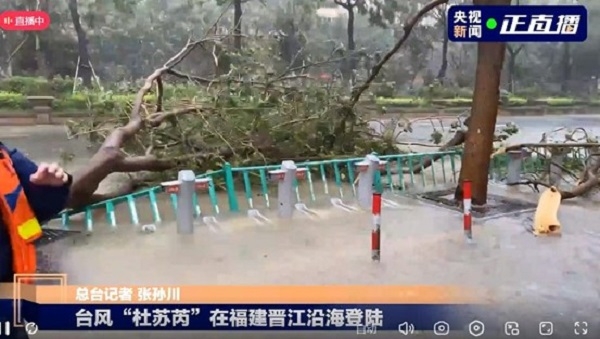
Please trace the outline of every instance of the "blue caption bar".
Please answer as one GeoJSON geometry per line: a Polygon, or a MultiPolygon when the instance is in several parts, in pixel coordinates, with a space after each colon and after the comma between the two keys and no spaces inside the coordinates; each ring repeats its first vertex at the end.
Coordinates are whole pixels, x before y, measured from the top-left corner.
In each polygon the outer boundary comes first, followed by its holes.
{"type": "Polygon", "coordinates": [[[449,7],[447,22],[447,33],[450,41],[459,42],[581,42],[586,40],[588,27],[587,11],[584,6],[500,6],[481,6],[458,5],[449,7]]]}
{"type": "MultiPolygon", "coordinates": [[[[142,305],[104,304],[85,305],[81,304],[39,304],[23,300],[22,315],[27,321],[36,323],[40,330],[73,331],[150,330],[245,331],[356,331],[360,329],[382,331],[398,331],[400,325],[408,322],[413,330],[430,331],[435,329],[446,331],[463,330],[470,320],[464,316],[465,312],[474,311],[479,314],[478,305],[392,305],[388,304],[366,305],[337,304],[337,305],[303,304],[246,304],[242,305],[208,304],[191,305],[181,304],[146,304],[142,305]]],[[[3,314],[9,315],[11,304],[8,300],[0,303],[0,320],[3,314]]]]}

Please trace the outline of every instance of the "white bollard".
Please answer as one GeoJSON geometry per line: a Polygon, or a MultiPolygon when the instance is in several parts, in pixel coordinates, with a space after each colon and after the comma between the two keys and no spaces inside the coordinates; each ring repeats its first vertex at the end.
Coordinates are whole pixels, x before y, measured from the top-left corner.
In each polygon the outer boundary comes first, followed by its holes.
{"type": "Polygon", "coordinates": [[[207,188],[211,179],[196,179],[193,171],[189,170],[183,170],[178,173],[178,180],[160,183],[166,193],[173,195],[176,194],[176,199],[173,203],[177,219],[177,229],[179,234],[194,234],[194,216],[196,212],[195,199],[196,190],[203,190],[207,188]]]}
{"type": "Polygon", "coordinates": [[[193,200],[196,186],[196,181],[194,172],[190,170],[183,170],[178,173],[179,189],[177,199],[178,200],[177,219],[177,230],[179,234],[194,234],[194,217],[195,209],[193,200]]]}
{"type": "Polygon", "coordinates": [[[381,160],[376,156],[372,154],[368,154],[364,160],[355,164],[359,172],[358,177],[358,181],[357,198],[359,206],[364,209],[372,209],[373,189],[376,171],[379,171],[383,167],[384,169],[387,162],[381,160]]]}
{"type": "Polygon", "coordinates": [[[511,185],[518,184],[521,180],[521,174],[522,170],[521,170],[524,153],[522,150],[511,151],[507,152],[508,158],[507,180],[507,184],[511,185]]]}
{"type": "Polygon", "coordinates": [[[300,180],[305,178],[307,169],[303,168],[297,168],[296,164],[290,160],[284,160],[281,165],[281,169],[277,170],[269,171],[270,179],[278,181],[278,217],[286,219],[292,218],[294,211],[296,208],[296,198],[294,184],[294,180],[296,179],[300,180]]]}

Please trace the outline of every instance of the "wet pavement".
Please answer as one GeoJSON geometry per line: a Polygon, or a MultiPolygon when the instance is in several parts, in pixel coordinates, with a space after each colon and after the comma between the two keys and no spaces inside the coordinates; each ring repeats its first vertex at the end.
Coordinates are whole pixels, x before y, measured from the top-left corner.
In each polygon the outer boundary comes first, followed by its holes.
{"type": "MultiPolygon", "coordinates": [[[[60,252],[60,267],[69,274],[71,283],[100,284],[288,284],[457,285],[486,290],[487,300],[495,305],[489,313],[476,316],[489,323],[487,333],[494,338],[503,333],[502,324],[506,321],[519,321],[524,328],[521,333],[537,336],[538,321],[554,321],[555,336],[572,337],[574,321],[588,321],[591,335],[600,332],[597,316],[600,312],[600,213],[597,203],[566,202],[561,208],[559,218],[563,224],[563,236],[559,238],[536,238],[527,229],[531,213],[476,220],[473,229],[475,244],[466,244],[463,234],[461,214],[414,199],[398,196],[387,196],[402,205],[400,209],[385,209],[382,214],[382,262],[376,264],[370,261],[371,214],[367,212],[347,212],[324,205],[316,207],[317,217],[297,216],[291,221],[279,221],[270,214],[274,224],[258,225],[246,217],[224,215],[220,220],[221,231],[216,232],[198,224],[194,236],[178,236],[173,221],[158,225],[156,233],[143,234],[125,221],[114,231],[99,220],[93,235],[76,237],[59,242],[67,248],[60,252]]],[[[78,153],[81,157],[71,167],[84,163],[85,143],[66,143],[60,129],[49,127],[35,129],[4,127],[11,130],[3,142],[23,149],[38,161],[54,160],[62,150],[78,153]]],[[[582,125],[600,130],[600,117],[559,117],[550,119],[522,118],[520,123],[511,117],[522,129],[524,139],[538,138],[537,129],[547,130],[570,123],[573,127],[582,125]]],[[[507,190],[492,185],[492,193],[536,201],[536,196],[522,189],[507,190]]],[[[280,337],[280,334],[244,333],[245,337],[280,337]]],[[[162,338],[172,334],[144,333],[139,338],[162,338]]],[[[120,212],[120,220],[128,220],[124,212],[120,212]]],[[[311,334],[287,334],[300,338],[311,334]]],[[[222,335],[206,333],[203,337],[222,335]]],[[[451,338],[465,335],[457,332],[451,338]]]]}
{"type": "Polygon", "coordinates": [[[527,230],[529,214],[475,221],[473,229],[475,244],[466,244],[462,229],[462,215],[412,199],[387,196],[402,205],[402,209],[384,209],[382,216],[382,263],[373,263],[370,259],[371,214],[367,212],[352,213],[333,209],[318,210],[316,219],[297,215],[294,220],[259,226],[244,218],[239,218],[234,222],[222,222],[229,232],[215,233],[200,225],[193,236],[177,236],[174,223],[162,224],[154,234],[139,234],[133,227],[122,226],[116,233],[101,229],[94,235],[78,241],[61,260],[62,268],[68,272],[72,283],[125,284],[294,284],[316,284],[459,285],[486,292],[486,301],[495,305],[489,312],[472,316],[487,323],[488,333],[500,333],[504,321],[520,321],[524,333],[534,334],[538,321],[554,321],[555,332],[569,338],[574,321],[596,321],[600,303],[599,286],[600,226],[595,222],[600,216],[599,212],[574,205],[564,205],[558,217],[563,223],[563,236],[559,238],[536,238],[527,230]]]}
{"type": "MultiPolygon", "coordinates": [[[[510,122],[515,123],[520,129],[520,133],[512,136],[508,142],[512,144],[531,142],[539,142],[542,134],[558,128],[584,128],[593,135],[600,135],[600,113],[596,115],[569,115],[533,116],[504,116],[498,117],[497,123],[498,127],[510,122]]],[[[413,142],[430,143],[430,136],[432,132],[432,122],[425,120],[415,122],[412,126],[413,130],[412,133],[400,133],[398,140],[401,142],[413,142]]],[[[445,131],[448,131],[451,123],[457,119],[452,118],[445,118],[442,120],[445,131]]],[[[442,131],[437,120],[432,121],[438,130],[442,131]]],[[[379,124],[371,124],[376,130],[381,128],[379,124]]],[[[560,133],[555,136],[560,137],[560,133]]],[[[448,138],[450,134],[446,133],[448,138]]],[[[397,132],[401,131],[398,128],[397,132]]]]}

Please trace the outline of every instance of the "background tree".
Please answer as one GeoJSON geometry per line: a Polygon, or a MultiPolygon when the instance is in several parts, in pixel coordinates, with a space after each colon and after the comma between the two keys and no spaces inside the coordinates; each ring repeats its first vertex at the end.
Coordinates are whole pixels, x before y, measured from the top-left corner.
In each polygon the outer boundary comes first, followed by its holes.
{"type": "Polygon", "coordinates": [[[77,0],[69,0],[68,7],[77,37],[78,53],[79,57],[78,62],[78,74],[81,78],[84,86],[88,87],[88,88],[92,86],[92,77],[93,75],[91,59],[88,47],[89,41],[87,37],[87,34],[81,24],[77,0]]]}
{"type": "MultiPolygon", "coordinates": [[[[506,48],[508,53],[508,57],[507,74],[508,78],[507,83],[508,83],[507,87],[509,92],[513,93],[515,89],[514,87],[515,85],[514,80],[516,69],[516,59],[525,46],[524,44],[507,44],[506,48]]],[[[521,0],[516,0],[515,3],[517,6],[521,4],[521,0]]]]}

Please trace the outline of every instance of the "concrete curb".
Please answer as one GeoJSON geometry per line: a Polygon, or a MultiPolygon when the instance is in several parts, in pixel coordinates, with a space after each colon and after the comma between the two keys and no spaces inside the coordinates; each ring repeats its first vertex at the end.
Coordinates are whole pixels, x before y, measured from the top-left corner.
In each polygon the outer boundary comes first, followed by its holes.
{"type": "MultiPolygon", "coordinates": [[[[589,115],[600,114],[600,107],[592,106],[579,106],[565,107],[543,106],[530,106],[526,107],[499,107],[499,116],[530,116],[575,115],[589,115]]],[[[434,108],[429,109],[425,108],[414,108],[416,109],[390,107],[386,109],[386,112],[382,114],[375,113],[371,115],[372,118],[397,116],[399,115],[405,118],[411,118],[443,116],[452,116],[461,114],[469,111],[470,107],[434,108]]]]}
{"type": "MultiPolygon", "coordinates": [[[[0,110],[0,126],[22,126],[45,125],[62,125],[69,120],[80,119],[84,119],[90,114],[87,112],[38,112],[26,110],[6,111],[0,110]]],[[[562,107],[550,106],[537,106],[505,107],[501,106],[499,109],[499,116],[535,116],[558,115],[587,115],[600,114],[600,107],[594,106],[566,106],[562,107]]],[[[377,118],[398,115],[408,118],[413,118],[435,116],[447,116],[457,115],[469,110],[471,107],[433,107],[429,108],[421,107],[410,108],[400,107],[386,107],[385,113],[379,113],[380,108],[373,105],[365,105],[360,108],[372,111],[371,118],[377,118]]]]}

